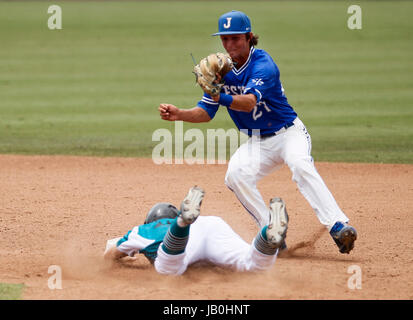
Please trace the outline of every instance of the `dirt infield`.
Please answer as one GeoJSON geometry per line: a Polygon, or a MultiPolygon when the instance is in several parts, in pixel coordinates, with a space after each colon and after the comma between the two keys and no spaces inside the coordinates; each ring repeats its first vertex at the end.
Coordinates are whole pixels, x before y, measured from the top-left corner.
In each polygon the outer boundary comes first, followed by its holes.
{"type": "Polygon", "coordinates": [[[290,253],[278,258],[274,267],[265,273],[237,273],[217,267],[195,265],[180,277],[159,276],[143,256],[111,268],[104,265],[101,258],[107,239],[122,235],[134,226],[142,222],[146,212],[156,201],[169,201],[178,205],[190,187],[196,183],[207,190],[203,205],[203,215],[221,215],[248,243],[255,236],[257,229],[251,218],[224,184],[226,165],[172,165],[156,166],[150,159],[53,156],[24,156],[2,155],[0,161],[0,282],[26,284],[22,299],[315,299],[413,299],[413,277],[411,270],[413,259],[413,219],[411,215],[413,207],[413,165],[316,163],[317,168],[342,208],[350,218],[360,236],[351,255],[341,255],[325,229],[319,224],[316,216],[291,179],[290,171],[285,167],[262,180],[258,185],[265,199],[276,195],[285,199],[290,217],[290,226],[287,237],[290,253]],[[50,265],[60,265],[63,274],[62,289],[50,290],[48,284],[50,265]],[[361,268],[361,289],[350,289],[347,282],[352,275],[348,271],[353,264],[361,268]]]}

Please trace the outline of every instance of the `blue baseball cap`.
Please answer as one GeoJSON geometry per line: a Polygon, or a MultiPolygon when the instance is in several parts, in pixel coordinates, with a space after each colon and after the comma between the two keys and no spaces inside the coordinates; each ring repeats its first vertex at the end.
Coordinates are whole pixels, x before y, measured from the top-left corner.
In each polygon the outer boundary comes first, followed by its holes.
{"type": "Polygon", "coordinates": [[[251,23],[249,18],[244,12],[238,11],[233,10],[224,14],[219,18],[218,25],[219,32],[213,34],[213,36],[231,34],[242,34],[251,32],[251,23]]]}

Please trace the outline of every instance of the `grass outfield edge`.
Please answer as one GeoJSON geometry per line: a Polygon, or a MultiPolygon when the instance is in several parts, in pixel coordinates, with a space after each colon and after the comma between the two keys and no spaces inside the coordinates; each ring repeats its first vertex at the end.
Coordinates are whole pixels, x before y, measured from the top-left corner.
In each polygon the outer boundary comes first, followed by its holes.
{"type": "MultiPolygon", "coordinates": [[[[95,158],[102,159],[123,159],[136,160],[140,159],[149,160],[154,160],[150,157],[141,156],[121,155],[105,155],[83,154],[46,154],[24,153],[0,153],[0,158],[5,156],[6,157],[53,157],[60,158],[58,157],[82,158],[91,159],[95,158]]],[[[413,165],[413,163],[399,162],[380,162],[358,161],[338,161],[334,160],[314,159],[315,164],[321,163],[332,164],[361,164],[384,165],[402,165],[409,166],[413,165]]],[[[216,166],[217,165],[223,165],[227,167],[229,160],[223,164],[218,164],[218,161],[214,164],[190,164],[186,163],[184,158],[184,164],[179,164],[175,163],[173,159],[173,164],[158,164],[161,165],[201,165],[205,166],[210,165],[216,166]]],[[[159,165],[154,163],[153,163],[155,165],[159,165]]]]}
{"type": "Polygon", "coordinates": [[[0,283],[0,300],[21,300],[21,299],[25,285],[23,284],[0,283]]]}

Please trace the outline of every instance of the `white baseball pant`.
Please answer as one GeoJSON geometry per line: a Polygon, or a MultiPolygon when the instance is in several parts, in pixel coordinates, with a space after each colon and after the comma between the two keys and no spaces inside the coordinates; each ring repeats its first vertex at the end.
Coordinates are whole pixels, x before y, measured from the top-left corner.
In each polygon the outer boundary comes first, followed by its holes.
{"type": "Polygon", "coordinates": [[[349,220],[339,207],[334,198],[316,169],[311,154],[311,138],[303,122],[297,117],[294,121],[294,125],[286,129],[281,129],[278,135],[262,139],[255,137],[249,138],[247,142],[241,145],[231,157],[225,179],[226,185],[234,192],[241,203],[254,218],[261,228],[267,224],[269,219],[269,210],[257,188],[257,182],[262,178],[278,168],[283,164],[287,164],[292,173],[292,180],[296,182],[299,190],[314,210],[320,222],[329,229],[338,221],[345,222],[349,220]]]}
{"type": "Polygon", "coordinates": [[[219,217],[213,216],[200,216],[191,226],[187,245],[184,253],[176,255],[166,254],[160,244],[154,264],[156,271],[162,274],[180,275],[184,273],[189,265],[199,261],[207,261],[215,265],[232,268],[238,271],[255,271],[269,269],[275,262],[278,251],[273,255],[266,255],[259,252],[251,242],[251,245],[246,242],[237,234],[232,229],[224,220],[219,217]]]}

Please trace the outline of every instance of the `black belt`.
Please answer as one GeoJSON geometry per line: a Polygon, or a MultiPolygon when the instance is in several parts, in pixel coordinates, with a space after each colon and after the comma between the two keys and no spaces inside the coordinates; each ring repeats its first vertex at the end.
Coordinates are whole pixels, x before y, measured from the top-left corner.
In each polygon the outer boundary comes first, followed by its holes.
{"type": "Polygon", "coordinates": [[[289,122],[291,123],[288,123],[277,131],[272,133],[264,134],[260,135],[260,138],[266,138],[271,137],[277,135],[282,128],[287,129],[295,124],[293,122],[289,122]]]}

